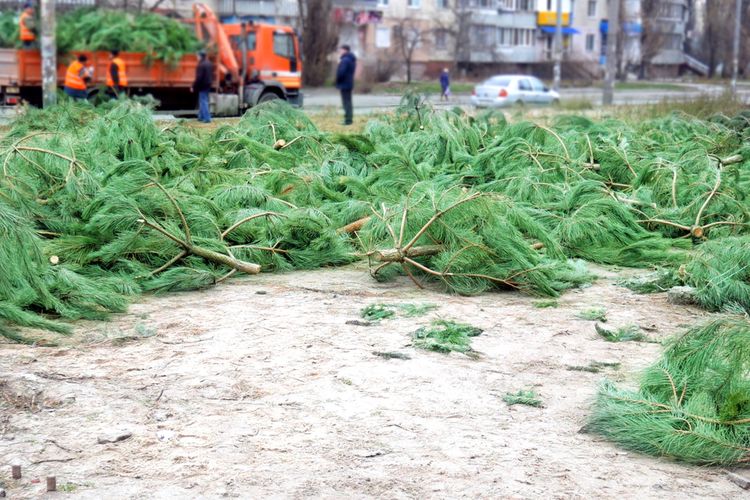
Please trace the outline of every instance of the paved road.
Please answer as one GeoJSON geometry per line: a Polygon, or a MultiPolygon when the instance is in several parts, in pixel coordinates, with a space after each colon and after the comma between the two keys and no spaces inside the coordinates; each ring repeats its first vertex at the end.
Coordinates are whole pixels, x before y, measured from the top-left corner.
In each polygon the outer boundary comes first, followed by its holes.
{"type": "MultiPolygon", "coordinates": [[[[615,92],[615,104],[622,105],[626,104],[637,105],[661,102],[665,100],[675,101],[696,99],[702,96],[717,96],[726,91],[726,86],[714,84],[681,84],[685,89],[680,91],[655,89],[621,90],[615,92]]],[[[354,106],[359,114],[386,111],[398,106],[401,96],[390,94],[354,94],[354,106]]],[[[305,89],[305,110],[312,112],[318,112],[329,109],[338,109],[341,105],[339,94],[334,88],[324,89],[305,89]]],[[[565,101],[586,100],[597,106],[601,105],[602,95],[602,89],[593,87],[567,88],[561,90],[561,99],[565,101]]],[[[431,96],[430,101],[437,106],[470,106],[470,95],[458,95],[448,104],[440,103],[437,96],[431,96]]],[[[14,108],[0,108],[0,125],[7,124],[18,111],[14,108]]],[[[744,101],[750,103],[750,82],[742,82],[739,88],[740,95],[744,101]]],[[[159,119],[174,119],[174,115],[167,112],[158,115],[159,119]]]]}
{"type": "MultiPolygon", "coordinates": [[[[666,100],[678,101],[695,99],[705,95],[718,96],[727,90],[725,86],[713,84],[683,84],[684,90],[641,89],[637,90],[619,90],[615,92],[615,105],[636,105],[656,103],[666,100]]],[[[398,106],[401,96],[388,94],[354,94],[354,107],[361,113],[381,111],[398,106]]],[[[311,89],[305,91],[305,109],[312,111],[317,111],[328,108],[335,108],[340,106],[340,97],[334,89],[311,89]]],[[[586,100],[597,106],[602,104],[602,89],[593,87],[561,89],[561,100],[566,101],[586,100]]],[[[450,105],[470,105],[470,96],[465,95],[456,95],[450,105]]],[[[750,101],[750,86],[741,86],[740,91],[741,97],[746,101],[750,101]]],[[[436,105],[440,106],[446,104],[440,103],[437,96],[433,96],[429,99],[436,105]]]]}

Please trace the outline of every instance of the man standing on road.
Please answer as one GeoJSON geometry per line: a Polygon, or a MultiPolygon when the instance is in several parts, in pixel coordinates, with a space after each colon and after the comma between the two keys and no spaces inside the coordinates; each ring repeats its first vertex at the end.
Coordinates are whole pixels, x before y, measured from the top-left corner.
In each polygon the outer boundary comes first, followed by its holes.
{"type": "Polygon", "coordinates": [[[354,86],[354,77],[356,69],[356,58],[348,45],[343,45],[340,50],[340,61],[337,69],[336,78],[336,88],[340,90],[345,117],[344,118],[344,125],[351,125],[353,121],[352,93],[354,86]]]}
{"type": "Polygon", "coordinates": [[[196,70],[196,76],[191,91],[198,93],[199,106],[198,121],[204,123],[211,123],[209,103],[209,97],[213,82],[213,78],[214,72],[213,65],[208,58],[205,51],[199,51],[199,63],[196,70]]]}
{"type": "Polygon", "coordinates": [[[24,9],[20,15],[19,20],[19,37],[22,43],[22,47],[25,49],[33,48],[36,38],[36,28],[34,18],[34,6],[30,3],[24,4],[24,9]]]}

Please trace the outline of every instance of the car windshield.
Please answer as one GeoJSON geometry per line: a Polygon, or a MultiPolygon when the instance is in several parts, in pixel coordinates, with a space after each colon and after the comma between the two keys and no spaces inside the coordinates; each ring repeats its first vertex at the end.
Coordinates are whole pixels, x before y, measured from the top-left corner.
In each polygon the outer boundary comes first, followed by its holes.
{"type": "Polygon", "coordinates": [[[483,85],[492,86],[507,87],[510,83],[510,78],[506,77],[494,77],[485,81],[483,85]]]}

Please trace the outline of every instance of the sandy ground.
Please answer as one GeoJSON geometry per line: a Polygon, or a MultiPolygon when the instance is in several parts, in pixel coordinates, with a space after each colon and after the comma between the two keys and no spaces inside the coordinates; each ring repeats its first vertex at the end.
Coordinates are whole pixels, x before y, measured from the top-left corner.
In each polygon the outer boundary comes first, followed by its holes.
{"type": "Polygon", "coordinates": [[[418,289],[406,280],[376,284],[361,267],[241,278],[206,291],[147,298],[108,323],[83,323],[65,348],[0,345],[0,479],[10,498],[43,497],[45,475],[55,475],[68,496],[80,498],[216,498],[220,497],[449,498],[735,498],[744,493],[721,470],[688,466],[628,453],[596,436],[580,433],[598,384],[605,377],[629,384],[635,371],[656,359],[661,346],[651,343],[609,343],[596,336],[592,322],[576,319],[575,313],[593,306],[606,306],[611,326],[637,323],[661,340],[704,313],[667,304],[664,295],[638,296],[614,285],[611,274],[585,290],[566,293],[558,308],[533,308],[534,299],[515,293],[494,293],[468,299],[418,289]],[[480,359],[414,350],[408,334],[434,317],[463,320],[486,330],[472,341],[480,359]],[[352,325],[363,306],[379,302],[433,303],[440,307],[424,317],[387,319],[373,326],[352,325]],[[545,407],[507,406],[502,395],[526,388],[537,391],[545,407]],[[568,369],[594,362],[620,362],[622,367],[595,374],[568,369]],[[372,351],[396,351],[410,355],[411,360],[383,359],[372,351]],[[122,432],[133,435],[117,443],[98,444],[98,439],[122,432]],[[24,478],[10,480],[10,463],[23,465],[24,478]]]}

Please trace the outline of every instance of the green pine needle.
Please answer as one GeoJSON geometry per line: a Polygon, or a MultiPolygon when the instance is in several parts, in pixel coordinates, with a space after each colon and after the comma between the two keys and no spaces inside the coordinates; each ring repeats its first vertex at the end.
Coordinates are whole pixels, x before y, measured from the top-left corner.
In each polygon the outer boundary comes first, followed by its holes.
{"type": "Polygon", "coordinates": [[[448,320],[433,320],[430,327],[421,327],[412,334],[414,347],[444,353],[456,352],[465,353],[472,351],[471,344],[471,338],[480,335],[483,330],[473,326],[448,320]]]}
{"type": "Polygon", "coordinates": [[[645,335],[637,325],[629,325],[613,330],[609,330],[602,327],[598,324],[595,324],[595,329],[598,334],[608,342],[624,342],[628,341],[643,342],[655,342],[645,335]]]}
{"type": "Polygon", "coordinates": [[[536,392],[532,390],[520,390],[515,393],[506,393],[502,398],[509,406],[518,405],[525,405],[539,408],[543,407],[543,403],[536,392]]]}
{"type": "Polygon", "coordinates": [[[594,321],[607,322],[606,314],[607,312],[606,308],[600,307],[585,310],[580,312],[576,315],[578,318],[590,321],[594,321]]]}
{"type": "Polygon", "coordinates": [[[533,307],[538,308],[555,308],[559,307],[559,301],[555,300],[539,300],[541,301],[536,301],[532,302],[533,307]]]}
{"type": "Polygon", "coordinates": [[[396,313],[394,308],[385,304],[371,304],[361,310],[361,317],[369,321],[377,321],[394,317],[396,313]]]}

